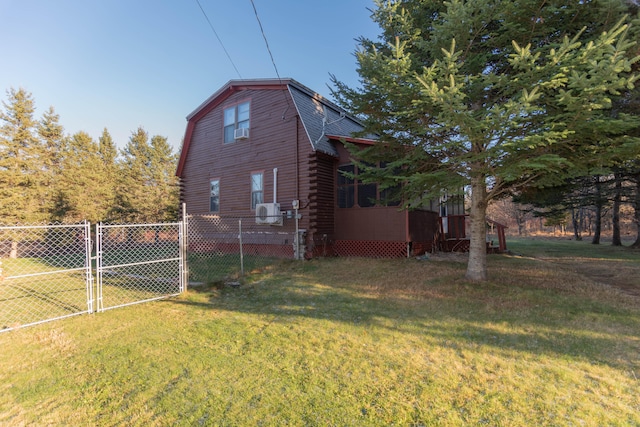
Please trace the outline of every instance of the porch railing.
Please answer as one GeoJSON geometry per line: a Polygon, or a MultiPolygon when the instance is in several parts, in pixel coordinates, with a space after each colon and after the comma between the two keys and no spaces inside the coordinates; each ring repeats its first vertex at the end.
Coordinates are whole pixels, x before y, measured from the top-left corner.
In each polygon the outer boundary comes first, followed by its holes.
{"type": "MultiPolygon", "coordinates": [[[[440,236],[443,243],[450,241],[456,241],[469,240],[470,236],[467,235],[467,231],[470,227],[466,224],[469,220],[469,215],[447,215],[449,216],[439,218],[440,224],[440,236]]],[[[502,252],[507,250],[505,232],[506,226],[491,219],[487,219],[487,242],[488,250],[497,250],[502,252]],[[494,246],[492,237],[494,234],[498,241],[498,247],[494,246]]],[[[453,246],[446,244],[442,246],[446,249],[453,246]]]]}

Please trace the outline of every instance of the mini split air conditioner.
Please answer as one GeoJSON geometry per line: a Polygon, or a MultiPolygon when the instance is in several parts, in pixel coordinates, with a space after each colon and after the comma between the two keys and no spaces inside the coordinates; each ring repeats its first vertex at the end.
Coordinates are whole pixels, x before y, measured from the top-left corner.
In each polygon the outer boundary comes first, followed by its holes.
{"type": "Polygon", "coordinates": [[[283,225],[283,218],[280,209],[279,203],[262,203],[256,205],[256,224],[283,225]]]}
{"type": "Polygon", "coordinates": [[[236,128],[234,132],[234,139],[238,140],[247,139],[249,136],[249,128],[236,128]]]}

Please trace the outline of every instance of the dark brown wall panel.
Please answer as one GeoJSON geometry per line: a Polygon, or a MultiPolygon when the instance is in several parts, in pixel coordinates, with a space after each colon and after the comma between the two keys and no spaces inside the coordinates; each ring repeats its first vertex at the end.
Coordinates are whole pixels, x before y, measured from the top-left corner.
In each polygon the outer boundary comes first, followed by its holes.
{"type": "Polygon", "coordinates": [[[377,207],[344,209],[336,208],[335,212],[335,240],[359,240],[382,241],[406,241],[406,211],[399,211],[397,207],[377,207]]]}

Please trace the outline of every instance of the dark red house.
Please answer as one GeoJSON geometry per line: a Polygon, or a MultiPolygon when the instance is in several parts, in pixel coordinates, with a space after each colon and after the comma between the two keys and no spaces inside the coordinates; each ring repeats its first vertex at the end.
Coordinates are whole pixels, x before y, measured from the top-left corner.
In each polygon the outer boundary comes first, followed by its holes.
{"type": "MultiPolygon", "coordinates": [[[[231,80],[195,109],[187,118],[188,122],[177,170],[181,183],[181,200],[187,205],[187,214],[232,215],[255,215],[256,222],[267,230],[274,227],[295,230],[295,221],[281,213],[299,209],[299,228],[304,230],[304,252],[306,257],[329,255],[347,255],[393,257],[412,255],[433,249],[440,230],[439,213],[441,206],[437,203],[430,203],[422,209],[408,211],[400,209],[397,203],[386,203],[385,193],[374,184],[364,184],[357,180],[357,169],[344,146],[343,141],[365,145],[375,143],[375,138],[353,138],[354,134],[364,129],[360,122],[339,107],[293,79],[231,80]],[[356,179],[346,178],[340,171],[355,173],[356,179]]],[[[464,213],[461,204],[450,201],[447,205],[449,215],[464,213]]]]}

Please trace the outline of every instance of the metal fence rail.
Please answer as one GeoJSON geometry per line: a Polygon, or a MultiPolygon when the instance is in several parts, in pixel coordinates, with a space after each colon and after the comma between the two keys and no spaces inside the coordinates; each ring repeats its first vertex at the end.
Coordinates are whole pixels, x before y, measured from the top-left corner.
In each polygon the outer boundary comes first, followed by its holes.
{"type": "Polygon", "coordinates": [[[97,244],[96,252],[97,300],[97,311],[101,312],[108,309],[160,299],[180,294],[184,289],[183,232],[182,222],[174,223],[111,225],[98,224],[96,228],[97,244]]]}
{"type": "Polygon", "coordinates": [[[90,224],[86,222],[78,225],[0,226],[0,332],[80,314],[93,312],[93,277],[91,273],[91,249],[90,224]]]}

